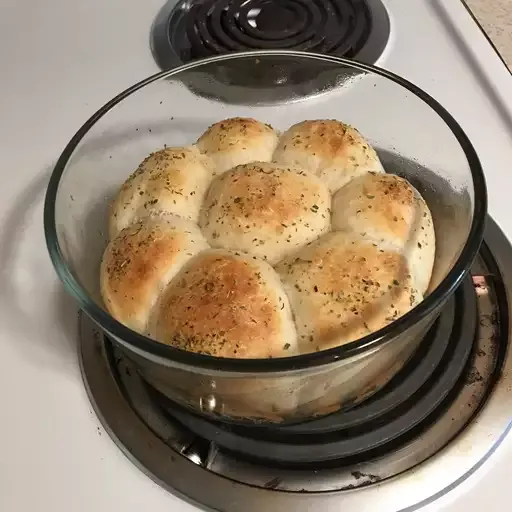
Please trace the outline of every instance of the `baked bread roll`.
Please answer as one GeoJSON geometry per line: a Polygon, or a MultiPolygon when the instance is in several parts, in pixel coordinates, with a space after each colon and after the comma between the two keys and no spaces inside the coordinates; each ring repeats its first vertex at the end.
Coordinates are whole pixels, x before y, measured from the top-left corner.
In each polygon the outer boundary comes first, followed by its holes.
{"type": "Polygon", "coordinates": [[[368,240],[375,242],[390,249],[396,249],[406,257],[416,287],[423,295],[427,291],[431,277],[435,253],[435,236],[431,214],[424,200],[416,189],[404,179],[395,175],[368,173],[353,180],[338,191],[333,197],[332,216],[332,227],[336,230],[349,230],[368,240]]]}
{"type": "Polygon", "coordinates": [[[415,288],[406,258],[397,251],[387,249],[354,233],[339,231],[329,233],[296,253],[293,257],[278,264],[276,268],[290,300],[295,317],[300,351],[304,353],[319,351],[348,343],[378,330],[402,316],[422,300],[421,293],[415,288]]]}
{"type": "Polygon", "coordinates": [[[238,166],[216,178],[209,189],[200,217],[199,225],[211,246],[243,251],[266,260],[273,264],[315,239],[328,230],[330,225],[330,208],[331,198],[327,187],[315,176],[301,169],[282,168],[273,163],[256,162],[249,164],[238,166]]]}
{"type": "Polygon", "coordinates": [[[213,125],[197,140],[196,145],[199,150],[214,161],[217,173],[222,173],[236,166],[257,161],[271,161],[278,139],[278,134],[271,126],[250,118],[237,117],[221,121],[213,125]]]}
{"type": "Polygon", "coordinates": [[[354,178],[370,171],[382,173],[384,170],[375,151],[356,129],[344,123],[334,120],[309,120],[297,124],[288,129],[280,139],[273,158],[277,162],[286,166],[298,165],[317,175],[329,188],[332,193],[336,191],[354,178]]]}
{"type": "Polygon", "coordinates": [[[276,130],[254,119],[236,118],[218,122],[201,135],[196,146],[165,149],[149,155],[123,186],[112,206],[110,224],[111,240],[104,254],[101,269],[101,292],[109,313],[125,325],[162,343],[218,357],[255,358],[283,357],[340,346],[376,331],[400,317],[419,303],[429,287],[435,252],[435,235],[430,211],[419,193],[405,179],[384,173],[377,154],[354,128],[334,120],[305,121],[290,128],[279,140],[276,130]]]}
{"type": "Polygon", "coordinates": [[[288,299],[277,274],[269,264],[261,260],[229,251],[212,249],[204,252],[192,259],[179,273],[163,293],[161,301],[156,306],[151,322],[150,335],[161,342],[186,350],[218,357],[245,358],[270,358],[297,354],[297,341],[294,323],[288,299]]]}
{"type": "Polygon", "coordinates": [[[213,163],[193,146],[186,147],[167,148],[154,152],[145,159],[123,185],[118,195],[111,206],[109,228],[110,238],[114,238],[118,233],[131,224],[146,216],[166,214],[172,213],[193,221],[197,220],[206,190],[212,179],[213,163]]]}
{"type": "Polygon", "coordinates": [[[114,318],[137,332],[145,334],[150,313],[162,291],[181,268],[192,257],[209,247],[196,224],[176,216],[161,217],[146,218],[126,228],[108,244],[103,257],[100,273],[101,294],[108,310],[114,318]]]}

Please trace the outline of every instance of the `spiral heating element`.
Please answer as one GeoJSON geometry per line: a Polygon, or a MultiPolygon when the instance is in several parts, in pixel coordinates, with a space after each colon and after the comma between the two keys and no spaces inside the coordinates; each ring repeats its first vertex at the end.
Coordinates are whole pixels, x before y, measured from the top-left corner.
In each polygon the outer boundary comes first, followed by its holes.
{"type": "Polygon", "coordinates": [[[291,49],[331,54],[350,58],[355,56],[365,43],[372,27],[372,20],[366,3],[362,0],[286,0],[278,2],[271,0],[208,0],[194,3],[191,7],[187,19],[186,34],[190,44],[190,55],[192,59],[230,52],[260,49],[291,49]]]}

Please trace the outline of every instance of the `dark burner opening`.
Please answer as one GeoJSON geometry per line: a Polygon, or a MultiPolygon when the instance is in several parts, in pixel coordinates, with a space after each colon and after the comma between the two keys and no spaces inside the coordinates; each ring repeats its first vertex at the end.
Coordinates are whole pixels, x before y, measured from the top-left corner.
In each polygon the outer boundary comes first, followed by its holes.
{"type": "Polygon", "coordinates": [[[285,2],[278,4],[269,0],[260,2],[260,10],[258,13],[251,17],[248,10],[245,22],[240,21],[247,30],[257,34],[261,32],[263,37],[272,38],[273,32],[279,36],[280,32],[286,37],[300,33],[304,28],[308,20],[307,16],[291,2],[285,2]],[[250,21],[254,22],[256,29],[251,25],[250,21]]]}
{"type": "Polygon", "coordinates": [[[352,58],[368,63],[374,63],[381,55],[389,37],[390,27],[389,17],[380,0],[181,0],[176,4],[171,1],[165,5],[156,20],[153,31],[153,51],[160,66],[165,69],[199,58],[239,51],[274,49],[301,50],[352,58]]]}
{"type": "Polygon", "coordinates": [[[459,392],[474,346],[475,336],[478,331],[476,297],[470,276],[459,288],[443,310],[438,320],[424,339],[417,353],[393,380],[384,388],[370,399],[352,409],[298,424],[274,426],[259,426],[212,420],[195,414],[172,402],[154,390],[149,390],[153,397],[169,417],[208,442],[212,442],[226,450],[250,459],[276,465],[299,467],[324,467],[333,464],[338,466],[370,459],[395,447],[403,445],[433,423],[442,414],[459,392]]]}

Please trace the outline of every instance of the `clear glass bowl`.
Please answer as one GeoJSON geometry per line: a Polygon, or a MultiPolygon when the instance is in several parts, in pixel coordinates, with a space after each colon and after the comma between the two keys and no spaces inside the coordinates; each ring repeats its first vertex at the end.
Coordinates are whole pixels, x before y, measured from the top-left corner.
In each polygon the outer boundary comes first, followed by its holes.
{"type": "Polygon", "coordinates": [[[167,397],[199,413],[233,421],[266,422],[304,421],[360,402],[385,385],[409,359],[445,303],[467,273],[482,241],[486,210],[486,192],[483,174],[475,151],[458,124],[442,106],[414,85],[384,70],[339,58],[293,51],[260,51],[226,55],[194,62],[148,78],[115,97],[83,125],[64,150],[55,167],[47,192],[44,216],[47,245],[57,273],[78,304],[137,365],[144,378],[167,397]],[[117,322],[105,309],[99,291],[99,266],[107,241],[107,207],[121,184],[148,154],[158,148],[191,144],[208,126],[220,120],[237,116],[257,118],[281,130],[306,119],[337,119],[357,127],[376,149],[386,170],[406,177],[423,194],[433,214],[438,249],[429,293],[420,305],[382,330],[343,346],[311,354],[275,359],[227,359],[191,353],[150,340],[117,322]]]}

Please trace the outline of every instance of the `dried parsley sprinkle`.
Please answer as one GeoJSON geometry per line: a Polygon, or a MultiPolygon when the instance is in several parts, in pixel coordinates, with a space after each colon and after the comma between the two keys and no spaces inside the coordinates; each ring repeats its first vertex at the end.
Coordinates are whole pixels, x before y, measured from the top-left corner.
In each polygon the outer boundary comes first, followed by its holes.
{"type": "Polygon", "coordinates": [[[319,208],[318,205],[314,204],[311,208],[311,211],[315,213],[317,212],[319,208]]]}
{"type": "Polygon", "coordinates": [[[286,343],[283,347],[284,350],[288,350],[290,347],[290,343],[286,343]]]}
{"type": "Polygon", "coordinates": [[[396,287],[397,286],[399,285],[399,281],[395,279],[394,281],[393,279],[393,283],[396,287]]]}

